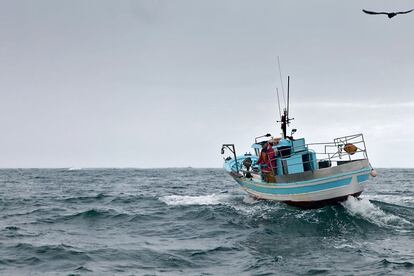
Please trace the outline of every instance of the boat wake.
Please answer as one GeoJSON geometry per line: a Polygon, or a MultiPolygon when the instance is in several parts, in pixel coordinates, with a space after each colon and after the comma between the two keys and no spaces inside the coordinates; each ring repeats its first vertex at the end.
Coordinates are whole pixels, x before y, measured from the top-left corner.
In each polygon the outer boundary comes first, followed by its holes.
{"type": "Polygon", "coordinates": [[[342,203],[342,204],[351,215],[362,217],[370,222],[375,224],[379,226],[383,226],[385,227],[390,226],[399,228],[405,226],[412,224],[405,219],[399,216],[384,212],[382,209],[375,205],[370,201],[366,198],[362,198],[358,199],[354,197],[349,197],[346,201],[342,203]]]}
{"type": "Polygon", "coordinates": [[[193,196],[185,195],[172,195],[160,197],[159,200],[163,202],[168,205],[174,206],[181,205],[215,205],[224,204],[229,201],[229,199],[233,196],[229,195],[224,195],[210,194],[208,195],[193,196]]]}
{"type": "Polygon", "coordinates": [[[171,195],[157,198],[162,202],[170,206],[217,206],[221,205],[234,211],[243,217],[253,218],[268,219],[274,216],[277,211],[284,208],[281,207],[281,203],[258,200],[248,195],[234,194],[210,194],[208,195],[193,196],[185,195],[171,195]]]}
{"type": "MultiPolygon", "coordinates": [[[[253,198],[247,195],[240,195],[218,194],[212,194],[195,196],[187,195],[171,195],[159,197],[158,200],[170,206],[184,206],[221,205],[230,207],[243,215],[266,217],[266,215],[271,215],[273,211],[277,211],[281,209],[290,208],[275,202],[265,202],[253,198]]],[[[386,211],[373,203],[367,198],[359,198],[349,197],[345,202],[341,203],[347,212],[353,216],[358,217],[382,227],[394,227],[398,228],[403,227],[410,226],[412,223],[404,218],[386,211]]],[[[296,213],[291,209],[289,213],[294,212],[297,218],[304,218],[316,216],[324,209],[316,210],[300,210],[296,213]]]]}
{"type": "Polygon", "coordinates": [[[374,195],[365,195],[362,197],[372,200],[379,201],[392,204],[400,205],[408,207],[410,207],[414,205],[414,197],[411,195],[404,195],[396,194],[398,195],[392,194],[394,195],[384,194],[378,194],[374,195]]]}

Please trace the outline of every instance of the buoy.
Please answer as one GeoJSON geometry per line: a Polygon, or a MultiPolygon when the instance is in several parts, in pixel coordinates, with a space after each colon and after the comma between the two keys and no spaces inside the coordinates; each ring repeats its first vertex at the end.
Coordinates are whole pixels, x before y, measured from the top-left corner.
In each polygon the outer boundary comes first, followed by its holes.
{"type": "Polygon", "coordinates": [[[377,171],[374,169],[372,169],[370,174],[372,177],[376,177],[377,175],[377,171]]]}
{"type": "Polygon", "coordinates": [[[343,148],[345,152],[346,152],[351,155],[352,155],[356,153],[358,149],[355,145],[351,143],[346,143],[348,144],[345,144],[344,148],[343,148]]]}

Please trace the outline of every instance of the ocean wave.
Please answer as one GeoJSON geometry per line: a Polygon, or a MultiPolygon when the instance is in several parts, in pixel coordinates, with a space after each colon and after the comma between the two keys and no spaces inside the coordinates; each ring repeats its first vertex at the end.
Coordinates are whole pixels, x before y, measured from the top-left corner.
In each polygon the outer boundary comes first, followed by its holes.
{"type": "Polygon", "coordinates": [[[25,216],[29,216],[38,215],[38,216],[42,215],[49,214],[52,212],[62,212],[66,211],[66,209],[55,207],[50,208],[46,208],[42,207],[43,208],[38,208],[20,212],[14,213],[13,212],[4,214],[1,219],[5,219],[14,217],[25,216]]]}
{"type": "Polygon", "coordinates": [[[403,218],[396,215],[390,214],[385,212],[377,206],[376,206],[367,199],[365,198],[358,199],[353,197],[348,197],[348,199],[344,202],[342,204],[350,214],[355,215],[362,217],[370,222],[375,224],[379,226],[389,226],[400,227],[410,225],[411,223],[403,218]]]}
{"type": "Polygon", "coordinates": [[[228,200],[232,198],[232,196],[231,195],[215,194],[210,194],[208,195],[193,196],[185,195],[172,195],[160,197],[159,200],[163,202],[168,205],[174,206],[181,205],[185,206],[186,205],[217,205],[226,203],[228,200]]]}
{"type": "Polygon", "coordinates": [[[7,249],[19,253],[18,255],[19,257],[15,259],[11,258],[8,261],[12,263],[19,263],[27,265],[31,265],[36,264],[42,262],[54,261],[59,260],[74,260],[89,261],[91,260],[90,256],[86,253],[71,246],[66,244],[55,244],[37,245],[25,243],[20,243],[7,247],[7,249]]]}
{"type": "Polygon", "coordinates": [[[124,194],[116,196],[115,196],[111,199],[110,203],[130,204],[132,203],[135,204],[138,202],[139,203],[143,203],[143,202],[148,200],[149,201],[145,203],[149,203],[151,201],[158,201],[158,197],[150,195],[138,194],[124,194]]]}
{"type": "Polygon", "coordinates": [[[63,201],[70,202],[91,202],[103,199],[111,196],[107,195],[103,194],[105,193],[98,193],[97,195],[85,196],[75,196],[63,198],[63,201]]]}
{"type": "Polygon", "coordinates": [[[76,268],[75,271],[80,272],[93,272],[93,270],[86,268],[88,267],[82,266],[80,266],[76,268]]]}
{"type": "Polygon", "coordinates": [[[315,268],[313,269],[311,269],[307,271],[307,275],[316,275],[325,274],[329,273],[330,270],[329,269],[315,268]]]}
{"type": "Polygon", "coordinates": [[[362,198],[367,198],[367,199],[380,201],[388,203],[401,205],[406,206],[412,206],[414,203],[414,196],[410,195],[407,195],[409,196],[397,194],[398,195],[390,194],[376,194],[374,195],[363,195],[362,198]]]}
{"type": "Polygon", "coordinates": [[[4,237],[11,238],[22,238],[26,236],[26,235],[21,234],[20,231],[21,230],[19,227],[15,226],[6,226],[5,228],[0,230],[0,234],[4,237]]]}
{"type": "Polygon", "coordinates": [[[65,216],[64,217],[65,220],[76,219],[74,218],[91,219],[104,219],[109,218],[113,219],[118,218],[128,217],[128,214],[118,212],[113,209],[104,210],[100,209],[89,209],[84,211],[83,211],[73,214],[65,216]]]}
{"type": "Polygon", "coordinates": [[[386,259],[384,259],[380,261],[380,264],[385,267],[392,266],[396,268],[401,267],[405,268],[410,269],[414,267],[414,263],[407,261],[398,262],[396,261],[390,261],[386,259]]]}
{"type": "Polygon", "coordinates": [[[272,220],[276,217],[280,217],[285,209],[286,208],[291,208],[283,203],[272,201],[259,200],[252,197],[248,195],[244,195],[241,200],[238,200],[229,205],[230,207],[236,211],[240,215],[250,218],[260,219],[267,220],[272,220]]]}
{"type": "Polygon", "coordinates": [[[66,170],[68,171],[78,171],[83,169],[80,167],[71,167],[66,170]]]}
{"type": "Polygon", "coordinates": [[[207,218],[218,215],[222,215],[230,217],[233,216],[238,216],[259,219],[269,219],[273,211],[280,209],[279,203],[273,202],[265,202],[261,200],[256,200],[248,195],[236,194],[210,194],[208,195],[191,196],[187,195],[171,195],[158,198],[158,200],[170,206],[215,206],[216,210],[212,213],[208,210],[198,210],[197,216],[201,216],[207,218]]]}
{"type": "Polygon", "coordinates": [[[207,195],[194,196],[182,195],[172,195],[160,197],[159,200],[164,203],[170,206],[223,206],[229,210],[233,210],[238,215],[245,217],[267,219],[271,218],[274,212],[282,208],[281,203],[264,201],[255,199],[248,195],[232,194],[211,194],[207,195]]]}
{"type": "Polygon", "coordinates": [[[216,254],[220,252],[240,251],[241,249],[237,247],[218,246],[210,249],[200,250],[190,250],[189,256],[199,256],[211,254],[216,254]]]}
{"type": "Polygon", "coordinates": [[[93,209],[88,209],[80,211],[70,214],[67,213],[63,214],[57,214],[51,215],[47,217],[43,217],[38,219],[34,222],[35,224],[42,223],[52,224],[57,223],[65,222],[75,220],[95,221],[98,220],[105,220],[109,223],[111,222],[118,223],[120,219],[126,219],[131,216],[125,213],[119,212],[113,209],[105,209],[91,208],[93,209]]]}
{"type": "Polygon", "coordinates": [[[14,231],[20,230],[20,228],[16,226],[7,226],[3,229],[7,230],[14,231]]]}

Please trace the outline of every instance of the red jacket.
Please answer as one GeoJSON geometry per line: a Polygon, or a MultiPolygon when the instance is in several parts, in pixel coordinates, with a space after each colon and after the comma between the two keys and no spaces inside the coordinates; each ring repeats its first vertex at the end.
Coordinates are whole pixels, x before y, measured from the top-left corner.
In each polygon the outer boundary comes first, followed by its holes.
{"type": "Polygon", "coordinates": [[[263,166],[262,169],[263,172],[269,172],[276,167],[276,159],[275,161],[276,155],[273,149],[270,144],[267,144],[262,150],[259,158],[257,163],[261,165],[266,165],[268,166],[263,166]]]}

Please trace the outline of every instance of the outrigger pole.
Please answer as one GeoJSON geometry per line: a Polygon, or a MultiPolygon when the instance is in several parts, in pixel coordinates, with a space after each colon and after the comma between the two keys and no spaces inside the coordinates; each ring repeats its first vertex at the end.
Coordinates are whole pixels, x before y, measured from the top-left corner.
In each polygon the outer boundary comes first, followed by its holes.
{"type": "Polygon", "coordinates": [[[277,94],[278,105],[279,111],[279,117],[280,119],[282,115],[281,110],[280,102],[278,88],[276,88],[277,94]]]}
{"type": "Polygon", "coordinates": [[[224,154],[225,152],[225,148],[229,149],[233,154],[235,162],[237,173],[239,172],[238,160],[237,159],[236,152],[234,144],[224,144],[222,145],[221,154],[224,154]]]}

